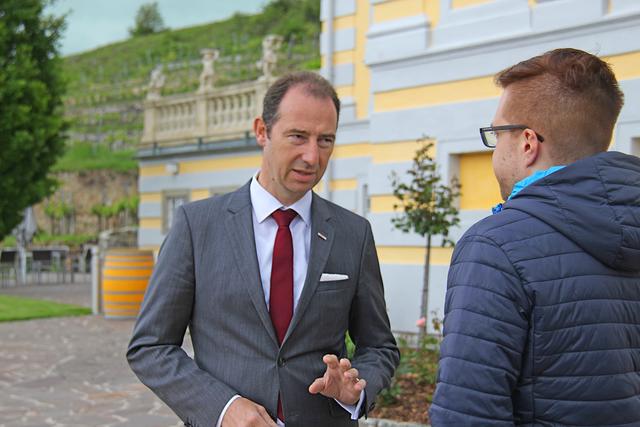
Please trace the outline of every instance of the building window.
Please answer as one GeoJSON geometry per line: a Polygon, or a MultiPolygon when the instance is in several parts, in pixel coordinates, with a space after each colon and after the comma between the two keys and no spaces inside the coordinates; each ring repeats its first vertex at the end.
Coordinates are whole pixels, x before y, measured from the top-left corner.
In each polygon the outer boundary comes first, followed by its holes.
{"type": "MultiPolygon", "coordinates": [[[[459,181],[461,185],[461,195],[459,199],[459,208],[462,210],[489,210],[497,203],[503,200],[500,191],[498,183],[494,175],[492,163],[492,151],[483,151],[481,152],[470,152],[459,154],[458,159],[459,181]]],[[[452,170],[450,177],[455,175],[452,170]]]]}
{"type": "Polygon", "coordinates": [[[177,208],[189,201],[189,194],[186,190],[182,192],[169,192],[164,194],[163,213],[163,230],[166,234],[172,226],[175,215],[177,208]]]}
{"type": "Polygon", "coordinates": [[[357,209],[357,213],[364,217],[367,217],[370,211],[370,202],[369,187],[367,183],[362,183],[361,179],[361,184],[359,187],[359,197],[357,209]]]}

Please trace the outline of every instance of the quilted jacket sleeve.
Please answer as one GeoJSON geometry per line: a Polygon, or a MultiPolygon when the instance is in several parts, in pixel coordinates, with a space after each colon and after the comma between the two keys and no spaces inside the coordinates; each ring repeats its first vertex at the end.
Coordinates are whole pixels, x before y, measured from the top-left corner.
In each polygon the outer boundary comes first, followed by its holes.
{"type": "Polygon", "coordinates": [[[528,316],[530,305],[521,283],[519,275],[501,247],[489,238],[476,235],[467,235],[459,242],[453,256],[448,279],[445,309],[444,331],[436,391],[430,411],[432,427],[477,425],[488,426],[513,426],[512,392],[515,388],[520,374],[522,354],[526,344],[528,332],[528,316]]]}

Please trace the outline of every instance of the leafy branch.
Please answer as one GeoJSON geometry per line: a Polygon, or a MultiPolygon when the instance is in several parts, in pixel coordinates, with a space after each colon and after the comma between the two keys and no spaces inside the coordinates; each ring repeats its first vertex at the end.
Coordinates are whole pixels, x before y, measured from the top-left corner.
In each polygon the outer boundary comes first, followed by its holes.
{"type": "Polygon", "coordinates": [[[411,167],[406,173],[408,180],[402,178],[393,171],[391,175],[391,181],[393,189],[393,195],[398,199],[398,203],[394,204],[394,209],[402,208],[402,216],[392,219],[393,225],[405,233],[414,232],[426,238],[426,250],[421,307],[421,318],[418,323],[421,337],[426,334],[426,320],[428,309],[429,277],[429,269],[432,244],[432,236],[442,236],[442,246],[453,246],[454,242],[449,237],[450,230],[459,224],[459,211],[457,207],[457,200],[461,194],[461,186],[457,178],[453,177],[448,185],[444,183],[438,171],[438,166],[431,154],[435,145],[424,138],[418,141],[421,145],[416,152],[411,167]]]}

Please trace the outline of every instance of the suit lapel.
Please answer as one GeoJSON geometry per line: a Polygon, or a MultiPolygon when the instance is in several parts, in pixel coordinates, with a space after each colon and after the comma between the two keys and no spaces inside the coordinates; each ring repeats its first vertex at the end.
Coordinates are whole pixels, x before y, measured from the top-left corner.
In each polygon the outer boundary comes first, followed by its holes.
{"type": "Polygon", "coordinates": [[[285,342],[297,325],[302,317],[312,298],[319,283],[320,278],[328,259],[334,240],[334,228],[330,222],[331,213],[325,200],[313,193],[311,220],[312,223],[309,262],[304,286],[290,325],[284,339],[285,342]],[[322,234],[326,239],[321,238],[318,233],[322,234]]]}
{"type": "Polygon", "coordinates": [[[276,345],[278,345],[275,333],[265,302],[265,298],[261,281],[257,257],[253,227],[252,208],[250,200],[250,182],[233,193],[228,205],[229,214],[226,218],[226,232],[227,240],[234,256],[238,270],[243,277],[246,289],[257,312],[266,330],[276,345]]]}

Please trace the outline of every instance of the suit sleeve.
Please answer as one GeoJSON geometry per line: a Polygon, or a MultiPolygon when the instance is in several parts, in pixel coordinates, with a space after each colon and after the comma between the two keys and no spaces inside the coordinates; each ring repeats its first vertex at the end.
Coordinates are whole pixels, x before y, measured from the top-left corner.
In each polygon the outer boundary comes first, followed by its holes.
{"type": "Polygon", "coordinates": [[[138,378],[172,409],[184,422],[187,426],[214,426],[227,402],[236,394],[234,390],[199,368],[195,361],[188,356],[181,347],[186,329],[190,321],[193,308],[195,289],[194,256],[190,229],[185,209],[181,207],[176,210],[174,223],[160,250],[159,257],[150,280],[127,353],[128,362],[138,378]]]}
{"type": "Polygon", "coordinates": [[[442,342],[436,391],[430,410],[430,418],[433,427],[476,425],[499,427],[514,426],[512,398],[521,370],[522,357],[527,341],[530,304],[517,271],[501,247],[486,237],[472,235],[462,239],[455,250],[449,272],[445,307],[444,338],[442,342]]]}
{"type": "Polygon", "coordinates": [[[383,286],[376,249],[370,226],[367,221],[361,257],[357,289],[351,308],[349,327],[349,333],[357,349],[351,364],[358,369],[360,377],[367,380],[366,393],[366,401],[363,406],[365,415],[373,408],[376,397],[382,389],[390,385],[391,379],[399,362],[400,356],[395,340],[391,331],[387,313],[383,286]]]}

